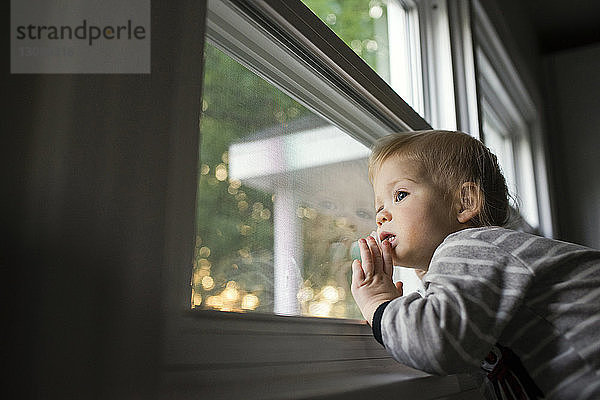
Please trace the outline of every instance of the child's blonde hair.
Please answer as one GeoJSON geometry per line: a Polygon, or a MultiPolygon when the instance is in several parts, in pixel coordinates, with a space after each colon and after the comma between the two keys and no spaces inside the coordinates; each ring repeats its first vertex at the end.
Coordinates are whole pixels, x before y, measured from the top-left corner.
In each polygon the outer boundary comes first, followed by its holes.
{"type": "Polygon", "coordinates": [[[478,216],[470,221],[473,226],[505,226],[509,219],[509,195],[505,179],[500,170],[496,156],[480,141],[462,132],[434,130],[391,134],[380,139],[374,144],[369,161],[369,177],[372,183],[375,175],[385,160],[392,156],[398,156],[403,159],[412,160],[420,163],[424,173],[429,177],[434,185],[443,192],[446,200],[455,200],[464,182],[474,182],[479,189],[480,212],[478,216]]]}

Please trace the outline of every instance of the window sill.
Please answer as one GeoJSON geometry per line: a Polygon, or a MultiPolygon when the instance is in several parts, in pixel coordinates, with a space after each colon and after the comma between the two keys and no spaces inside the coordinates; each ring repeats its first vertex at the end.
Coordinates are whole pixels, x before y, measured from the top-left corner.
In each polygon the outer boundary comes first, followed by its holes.
{"type": "Polygon", "coordinates": [[[401,394],[407,398],[430,399],[444,398],[474,389],[474,384],[462,375],[439,377],[399,364],[373,339],[370,327],[362,321],[319,318],[292,317],[261,314],[240,314],[209,311],[187,311],[172,333],[167,351],[162,384],[162,398],[196,398],[227,399],[239,397],[246,399],[291,398],[331,398],[355,396],[361,393],[373,398],[372,393],[377,393],[377,398],[401,394]]]}

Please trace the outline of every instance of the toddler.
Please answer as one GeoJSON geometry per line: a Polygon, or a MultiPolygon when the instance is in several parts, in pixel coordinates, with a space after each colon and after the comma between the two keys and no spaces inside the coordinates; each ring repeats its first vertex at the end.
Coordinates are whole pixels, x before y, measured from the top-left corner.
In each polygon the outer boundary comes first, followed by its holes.
{"type": "Polygon", "coordinates": [[[377,236],[359,240],[361,260],[353,260],[352,293],[365,319],[370,323],[375,337],[398,362],[434,374],[473,373],[481,382],[481,390],[487,399],[600,399],[600,251],[504,228],[509,218],[508,190],[495,156],[478,140],[460,132],[437,131],[392,134],[375,143],[369,163],[369,176],[375,192],[377,236]],[[391,278],[394,264],[421,270],[425,291],[402,296],[401,284],[394,285],[391,278]]]}

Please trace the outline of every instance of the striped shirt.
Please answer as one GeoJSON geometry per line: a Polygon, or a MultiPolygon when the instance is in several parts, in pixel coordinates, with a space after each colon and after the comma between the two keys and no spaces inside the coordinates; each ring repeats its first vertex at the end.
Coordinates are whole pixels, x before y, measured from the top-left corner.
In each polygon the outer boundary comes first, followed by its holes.
{"type": "MultiPolygon", "coordinates": [[[[449,235],[436,250],[424,279],[425,293],[411,293],[381,306],[373,323],[374,332],[380,333],[382,342],[390,354],[399,362],[435,374],[470,372],[482,378],[482,391],[488,399],[499,397],[498,388],[491,388],[489,370],[482,370],[482,362],[492,349],[506,348],[520,360],[520,367],[547,399],[600,399],[600,251],[577,245],[496,227],[466,229],[449,235]]],[[[513,381],[525,380],[517,374],[513,381]]]]}

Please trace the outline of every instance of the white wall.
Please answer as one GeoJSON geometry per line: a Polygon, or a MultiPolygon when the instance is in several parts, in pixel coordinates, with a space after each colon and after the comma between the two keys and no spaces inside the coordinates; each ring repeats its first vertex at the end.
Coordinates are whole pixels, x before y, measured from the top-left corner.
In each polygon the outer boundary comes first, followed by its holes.
{"type": "Polygon", "coordinates": [[[600,249],[600,44],[550,54],[546,58],[547,98],[552,145],[551,163],[554,167],[556,192],[555,196],[560,238],[600,249]]]}

